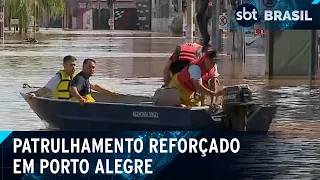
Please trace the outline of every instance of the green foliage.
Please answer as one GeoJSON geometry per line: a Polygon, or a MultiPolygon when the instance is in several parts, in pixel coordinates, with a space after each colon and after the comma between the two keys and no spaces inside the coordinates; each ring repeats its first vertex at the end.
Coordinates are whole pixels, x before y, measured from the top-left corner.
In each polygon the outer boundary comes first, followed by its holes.
{"type": "Polygon", "coordinates": [[[19,33],[26,32],[28,31],[28,27],[30,23],[31,19],[32,16],[36,15],[36,20],[38,25],[42,23],[44,17],[45,12],[50,12],[49,15],[51,18],[55,18],[60,17],[65,13],[65,0],[6,0],[5,3],[5,16],[7,20],[12,19],[19,19],[19,33]]]}

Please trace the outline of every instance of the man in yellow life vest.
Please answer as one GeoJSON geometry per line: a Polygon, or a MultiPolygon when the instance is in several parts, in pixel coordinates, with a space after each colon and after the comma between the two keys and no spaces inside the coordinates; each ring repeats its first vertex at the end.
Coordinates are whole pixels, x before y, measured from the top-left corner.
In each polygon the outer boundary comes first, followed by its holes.
{"type": "Polygon", "coordinates": [[[92,96],[91,94],[91,90],[94,90],[100,93],[104,93],[114,95],[118,95],[118,93],[110,91],[98,85],[90,83],[89,79],[93,74],[95,69],[96,63],[96,61],[92,59],[85,59],[83,63],[82,71],[75,76],[71,82],[70,91],[70,92],[72,96],[71,100],[75,101],[79,101],[82,104],[89,102],[90,103],[95,102],[95,100],[92,96]]]}
{"type": "Polygon", "coordinates": [[[64,69],[59,71],[56,75],[51,78],[47,84],[43,87],[34,92],[30,93],[29,94],[30,99],[31,98],[35,96],[46,96],[47,94],[51,94],[53,93],[55,99],[70,99],[71,97],[69,91],[69,85],[71,81],[75,75],[76,58],[74,56],[68,55],[63,58],[63,65],[64,69]]]}

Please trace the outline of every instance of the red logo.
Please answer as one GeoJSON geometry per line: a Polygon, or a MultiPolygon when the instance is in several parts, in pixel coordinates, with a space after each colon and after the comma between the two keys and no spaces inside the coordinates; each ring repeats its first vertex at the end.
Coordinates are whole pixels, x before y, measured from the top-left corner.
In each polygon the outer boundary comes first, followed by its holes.
{"type": "Polygon", "coordinates": [[[263,29],[255,29],[254,34],[255,36],[260,35],[264,36],[265,34],[265,30],[263,29]]]}

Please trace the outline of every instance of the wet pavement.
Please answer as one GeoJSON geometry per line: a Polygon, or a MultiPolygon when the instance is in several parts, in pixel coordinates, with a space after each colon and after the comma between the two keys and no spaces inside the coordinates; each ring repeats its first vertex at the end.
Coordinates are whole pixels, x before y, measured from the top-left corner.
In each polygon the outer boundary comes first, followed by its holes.
{"type": "MultiPolygon", "coordinates": [[[[125,94],[152,95],[162,84],[161,74],[165,62],[178,44],[185,41],[182,37],[168,37],[168,34],[160,33],[150,33],[118,32],[111,35],[106,32],[78,32],[54,33],[39,34],[40,42],[36,44],[22,44],[15,40],[13,36],[9,36],[5,46],[1,51],[0,72],[0,94],[1,98],[0,109],[1,120],[0,125],[1,129],[26,130],[35,130],[44,128],[43,124],[19,94],[23,83],[28,83],[34,86],[43,86],[62,66],[62,57],[69,54],[78,57],[77,67],[80,71],[83,59],[88,57],[97,59],[96,73],[92,78],[92,82],[100,84],[108,88],[125,94]]],[[[236,83],[248,83],[255,92],[255,97],[258,102],[276,104],[279,108],[271,130],[275,131],[271,143],[277,142],[288,144],[280,149],[273,147],[272,152],[287,159],[281,164],[290,166],[299,176],[290,176],[279,175],[277,179],[315,178],[320,172],[319,142],[320,138],[320,107],[319,86],[310,90],[309,81],[301,81],[298,86],[293,86],[286,81],[282,81],[270,90],[270,83],[265,78],[265,58],[262,49],[253,45],[247,49],[247,59],[243,68],[237,68],[242,65],[233,65],[227,56],[223,56],[224,61],[219,64],[219,71],[222,76],[222,82],[229,82],[237,76],[233,69],[243,69],[244,78],[236,78],[236,83]],[[305,153],[296,153],[291,149],[299,149],[305,153]],[[295,162],[300,159],[305,159],[300,165],[295,162]],[[306,175],[299,175],[300,170],[306,175]]],[[[275,168],[279,165],[277,161],[275,168]]]]}

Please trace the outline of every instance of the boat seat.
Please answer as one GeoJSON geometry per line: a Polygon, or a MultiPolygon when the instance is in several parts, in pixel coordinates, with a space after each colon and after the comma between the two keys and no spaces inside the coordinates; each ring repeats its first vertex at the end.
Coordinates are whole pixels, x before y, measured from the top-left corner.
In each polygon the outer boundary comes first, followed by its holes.
{"type": "Polygon", "coordinates": [[[156,90],[154,96],[154,105],[163,106],[175,106],[181,103],[179,98],[180,97],[178,89],[174,88],[163,87],[156,90]]]}
{"type": "Polygon", "coordinates": [[[211,107],[207,106],[194,106],[189,109],[191,110],[203,110],[201,109],[206,110],[207,110],[211,107]]]}

